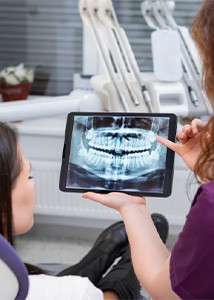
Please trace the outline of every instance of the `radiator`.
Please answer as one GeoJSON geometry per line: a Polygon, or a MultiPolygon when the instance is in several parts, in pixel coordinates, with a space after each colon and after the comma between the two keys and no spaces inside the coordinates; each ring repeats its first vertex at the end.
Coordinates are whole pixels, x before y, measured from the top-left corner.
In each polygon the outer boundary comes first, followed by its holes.
{"type": "Polygon", "coordinates": [[[61,192],[58,187],[59,183],[60,163],[56,162],[46,161],[37,161],[33,160],[31,161],[33,168],[33,174],[35,178],[37,199],[36,212],[38,214],[44,214],[48,215],[76,217],[87,218],[93,218],[97,219],[101,218],[107,219],[111,218],[112,219],[117,218],[117,213],[113,210],[107,208],[98,204],[82,198],[81,194],[75,193],[69,193],[61,192]]]}

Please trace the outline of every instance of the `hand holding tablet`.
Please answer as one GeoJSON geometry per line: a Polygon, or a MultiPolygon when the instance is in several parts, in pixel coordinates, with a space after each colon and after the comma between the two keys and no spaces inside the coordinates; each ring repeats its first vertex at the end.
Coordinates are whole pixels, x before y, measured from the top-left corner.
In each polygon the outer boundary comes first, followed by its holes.
{"type": "Polygon", "coordinates": [[[174,142],[176,131],[177,119],[174,114],[153,114],[131,113],[69,113],[67,120],[65,139],[60,177],[60,190],[67,192],[79,192],[92,191],[102,193],[106,193],[116,191],[125,192],[129,194],[141,196],[151,196],[166,197],[170,195],[172,186],[174,158],[174,152],[168,149],[163,145],[157,141],[156,136],[162,136],[174,142]]]}

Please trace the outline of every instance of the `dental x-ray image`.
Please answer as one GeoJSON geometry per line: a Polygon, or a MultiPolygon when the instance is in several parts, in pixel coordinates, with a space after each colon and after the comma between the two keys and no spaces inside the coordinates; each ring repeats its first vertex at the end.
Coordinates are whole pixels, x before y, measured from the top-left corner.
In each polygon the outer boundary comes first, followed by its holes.
{"type": "Polygon", "coordinates": [[[157,134],[168,138],[169,132],[170,116],[142,116],[138,114],[134,115],[121,115],[97,114],[95,115],[74,115],[72,121],[71,137],[69,151],[66,181],[66,188],[77,190],[112,191],[139,192],[143,195],[149,193],[160,194],[164,192],[164,188],[166,172],[166,168],[167,148],[156,141],[157,134]]]}

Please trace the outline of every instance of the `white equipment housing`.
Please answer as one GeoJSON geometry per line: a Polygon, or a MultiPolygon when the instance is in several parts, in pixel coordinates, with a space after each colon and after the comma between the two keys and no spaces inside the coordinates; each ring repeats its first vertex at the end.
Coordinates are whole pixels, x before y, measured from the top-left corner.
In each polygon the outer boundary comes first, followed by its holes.
{"type": "MultiPolygon", "coordinates": [[[[140,71],[125,32],[120,26],[115,13],[111,0],[79,0],[79,6],[80,14],[84,23],[84,27],[92,29],[95,37],[100,55],[105,68],[105,73],[93,76],[91,80],[91,85],[96,91],[102,102],[104,110],[109,111],[142,112],[173,112],[179,116],[188,116],[188,106],[185,94],[186,94],[185,87],[179,82],[173,82],[173,84],[166,82],[159,82],[153,77],[148,81],[148,76],[144,76],[140,71]],[[162,97],[167,96],[165,100],[162,97]],[[162,108],[162,103],[164,104],[162,108]]],[[[91,39],[89,45],[91,44],[91,39]]]]}
{"type": "MultiPolygon", "coordinates": [[[[212,114],[212,108],[204,92],[203,87],[202,79],[201,64],[197,50],[190,36],[189,32],[187,28],[179,26],[175,21],[172,15],[175,5],[174,0],[145,0],[141,5],[141,10],[144,18],[150,28],[156,30],[156,34],[161,36],[158,40],[158,44],[153,43],[153,47],[160,47],[160,42],[165,43],[165,39],[160,38],[169,31],[169,36],[173,30],[179,37],[181,50],[180,54],[183,72],[182,77],[182,82],[185,88],[186,93],[186,97],[188,105],[188,115],[195,115],[199,116],[212,114]]],[[[165,56],[169,56],[169,49],[168,52],[166,50],[165,56]]],[[[158,57],[158,61],[164,58],[158,57]]],[[[158,65],[158,62],[153,63],[158,65]]],[[[161,80],[160,75],[158,80],[161,80]]],[[[155,59],[156,55],[152,58],[155,59]]]]}
{"type": "Polygon", "coordinates": [[[165,83],[160,81],[155,78],[153,73],[144,73],[144,78],[147,89],[152,101],[155,112],[166,113],[174,113],[178,116],[184,117],[189,115],[188,105],[186,99],[185,89],[183,83],[178,81],[176,82],[165,83]]]}

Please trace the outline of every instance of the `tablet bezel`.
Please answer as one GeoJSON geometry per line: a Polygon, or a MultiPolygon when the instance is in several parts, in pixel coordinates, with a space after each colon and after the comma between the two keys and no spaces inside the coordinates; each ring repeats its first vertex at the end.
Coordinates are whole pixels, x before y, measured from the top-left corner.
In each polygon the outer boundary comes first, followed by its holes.
{"type": "MultiPolygon", "coordinates": [[[[173,142],[175,142],[175,139],[177,127],[177,117],[175,114],[167,113],[131,113],[109,112],[72,112],[68,114],[65,132],[64,145],[63,150],[61,167],[60,174],[59,189],[64,192],[70,192],[81,193],[90,191],[98,193],[106,193],[119,191],[114,189],[108,190],[109,189],[104,189],[84,188],[66,187],[69,160],[70,154],[72,134],[74,121],[74,116],[123,116],[150,117],[158,117],[169,118],[169,126],[168,139],[173,142]]],[[[174,171],[174,152],[167,147],[165,176],[163,188],[163,193],[155,192],[134,191],[120,190],[120,191],[128,194],[140,196],[163,197],[167,197],[171,196],[174,171]]]]}

